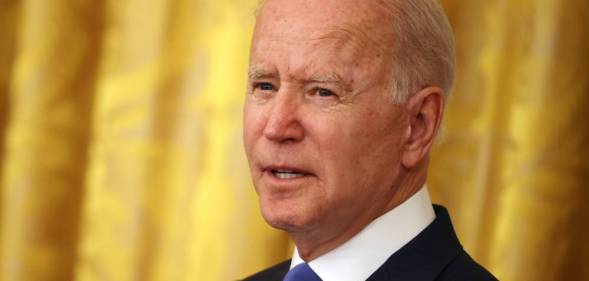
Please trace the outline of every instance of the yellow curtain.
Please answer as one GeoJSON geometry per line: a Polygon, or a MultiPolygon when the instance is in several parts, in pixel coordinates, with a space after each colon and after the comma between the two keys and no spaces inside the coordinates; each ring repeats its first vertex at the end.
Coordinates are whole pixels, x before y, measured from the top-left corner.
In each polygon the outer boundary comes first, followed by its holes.
{"type": "MultiPolygon", "coordinates": [[[[268,227],[260,217],[241,144],[241,106],[245,88],[248,49],[256,0],[96,0],[0,0],[0,281],[67,280],[235,280],[288,257],[290,248],[287,236],[268,227]]],[[[589,3],[584,0],[485,0],[447,0],[443,2],[456,32],[459,58],[459,72],[456,90],[447,111],[445,131],[433,154],[429,183],[434,200],[448,206],[465,247],[502,280],[589,280],[589,189],[584,185],[589,182],[589,112],[589,3]]]]}
{"type": "Polygon", "coordinates": [[[457,230],[465,247],[502,280],[589,280],[589,244],[585,241],[589,235],[589,109],[589,1],[527,0],[506,1],[470,0],[449,0],[445,3],[457,36],[459,73],[455,94],[447,112],[443,139],[435,151],[429,180],[434,198],[450,207],[457,230]]]}

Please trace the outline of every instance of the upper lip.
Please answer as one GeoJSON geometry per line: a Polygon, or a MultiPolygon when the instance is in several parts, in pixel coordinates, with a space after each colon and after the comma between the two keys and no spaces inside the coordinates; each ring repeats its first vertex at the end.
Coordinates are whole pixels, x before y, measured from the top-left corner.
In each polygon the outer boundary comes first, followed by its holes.
{"type": "Polygon", "coordinates": [[[280,171],[285,171],[302,174],[305,175],[311,175],[313,174],[304,169],[297,167],[285,165],[268,165],[270,166],[265,166],[263,169],[264,172],[269,171],[267,172],[280,171]]]}

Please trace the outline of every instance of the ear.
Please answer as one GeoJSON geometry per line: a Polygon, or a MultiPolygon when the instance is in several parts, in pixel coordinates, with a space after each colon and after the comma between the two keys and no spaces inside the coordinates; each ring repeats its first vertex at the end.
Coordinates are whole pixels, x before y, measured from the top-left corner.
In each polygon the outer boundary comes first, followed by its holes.
{"type": "Polygon", "coordinates": [[[417,166],[428,154],[440,126],[443,115],[445,100],[444,91],[438,87],[428,87],[413,95],[409,99],[407,103],[407,111],[409,115],[409,126],[406,132],[406,140],[403,148],[402,163],[406,168],[411,168],[417,166]]]}

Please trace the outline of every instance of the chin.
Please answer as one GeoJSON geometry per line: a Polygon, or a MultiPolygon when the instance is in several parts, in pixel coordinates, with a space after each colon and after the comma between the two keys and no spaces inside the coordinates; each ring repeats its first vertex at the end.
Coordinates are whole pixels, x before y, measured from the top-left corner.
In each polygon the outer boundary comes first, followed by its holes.
{"type": "Polygon", "coordinates": [[[274,228],[289,232],[294,232],[303,231],[311,226],[314,220],[312,215],[306,212],[310,209],[303,207],[301,208],[297,203],[281,202],[275,200],[261,199],[260,203],[263,217],[268,224],[274,228]]]}

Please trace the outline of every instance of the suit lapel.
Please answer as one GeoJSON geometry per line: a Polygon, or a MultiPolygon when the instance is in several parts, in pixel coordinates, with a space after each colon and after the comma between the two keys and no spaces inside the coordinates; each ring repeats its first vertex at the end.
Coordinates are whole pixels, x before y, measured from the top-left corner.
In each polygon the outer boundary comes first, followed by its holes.
{"type": "Polygon", "coordinates": [[[265,270],[258,273],[243,280],[244,281],[282,281],[287,272],[289,271],[291,260],[288,260],[283,262],[265,270]]]}
{"type": "Polygon", "coordinates": [[[417,236],[393,255],[372,275],[366,281],[389,280],[402,280],[406,281],[415,280],[425,281],[430,280],[435,280],[438,275],[442,272],[447,265],[463,251],[454,231],[447,210],[440,206],[434,205],[436,215],[436,219],[417,236]]]}

